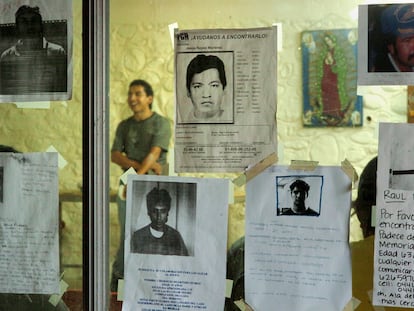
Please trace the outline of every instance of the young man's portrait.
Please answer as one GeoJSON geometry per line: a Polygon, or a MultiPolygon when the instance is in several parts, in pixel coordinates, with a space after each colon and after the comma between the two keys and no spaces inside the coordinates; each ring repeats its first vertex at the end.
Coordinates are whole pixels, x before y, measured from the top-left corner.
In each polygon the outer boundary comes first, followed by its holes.
{"type": "Polygon", "coordinates": [[[320,216],[320,208],[322,192],[322,187],[323,181],[322,176],[279,176],[276,178],[277,194],[277,216],[320,216]]]}
{"type": "Polygon", "coordinates": [[[68,20],[62,17],[62,12],[56,11],[60,1],[56,1],[50,5],[43,2],[32,1],[28,4],[11,6],[6,13],[2,15],[0,22],[0,95],[46,95],[52,93],[67,93],[69,84],[68,77],[68,20]]]}
{"type": "Polygon", "coordinates": [[[133,193],[133,209],[131,215],[131,234],[130,247],[131,253],[136,253],[158,255],[194,256],[194,239],[196,204],[196,184],[190,183],[134,181],[132,189],[133,193]]]}
{"type": "Polygon", "coordinates": [[[207,53],[198,54],[190,53],[178,53],[177,58],[177,123],[222,123],[229,124],[233,123],[233,64],[232,53],[227,52],[213,54],[207,53]]]}

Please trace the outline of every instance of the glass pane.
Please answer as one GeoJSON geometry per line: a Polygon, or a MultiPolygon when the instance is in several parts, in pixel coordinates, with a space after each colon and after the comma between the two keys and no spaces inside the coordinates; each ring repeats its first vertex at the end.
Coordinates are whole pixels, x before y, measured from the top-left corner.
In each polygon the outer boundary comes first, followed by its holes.
{"type": "MultiPolygon", "coordinates": [[[[16,220],[16,226],[23,226],[36,236],[42,231],[46,241],[51,233],[59,243],[57,248],[52,247],[44,252],[43,257],[39,254],[42,246],[39,247],[35,263],[30,271],[30,252],[25,254],[18,251],[18,237],[6,239],[9,247],[14,249],[16,256],[15,261],[22,263],[17,271],[23,271],[37,280],[37,285],[28,290],[27,286],[14,287],[14,291],[4,289],[0,295],[0,310],[82,310],[83,275],[82,250],[83,241],[82,234],[82,60],[82,0],[64,1],[45,0],[33,1],[25,1],[27,7],[21,6],[21,1],[3,0],[0,5],[3,17],[9,15],[10,23],[0,25],[0,45],[3,53],[7,48],[9,55],[14,52],[14,69],[8,71],[9,76],[1,76],[0,131],[2,151],[9,151],[3,146],[13,147],[25,159],[33,160],[31,153],[53,152],[53,160],[49,163],[42,161],[35,171],[34,166],[22,166],[25,172],[37,172],[31,180],[26,174],[18,177],[8,174],[16,168],[6,161],[0,175],[0,180],[6,185],[22,180],[26,183],[24,187],[1,187],[0,196],[6,198],[1,203],[5,209],[17,203],[7,199],[22,194],[26,196],[22,202],[26,202],[34,211],[32,216],[22,217],[16,220]],[[50,181],[52,174],[57,176],[55,191],[49,188],[43,191],[52,193],[54,198],[42,207],[37,200],[43,196],[39,194],[32,200],[27,199],[27,191],[38,192],[40,187],[50,181]],[[56,258],[57,266],[57,292],[53,294],[44,284],[50,273],[48,264],[52,258],[56,258]],[[66,93],[72,93],[70,100],[63,99],[66,93]],[[12,80],[11,75],[17,72],[23,73],[12,80]],[[32,37],[23,34],[25,26],[32,37]],[[40,40],[32,38],[34,33],[39,35],[40,40]],[[41,219],[47,219],[51,222],[46,224],[41,219]]],[[[9,220],[2,217],[2,234],[6,233],[4,225],[9,220]]],[[[34,238],[29,235],[27,240],[31,242],[34,238]]],[[[33,245],[28,244],[26,249],[32,249],[33,245]]],[[[23,284],[24,277],[20,276],[23,284]]]]}
{"type": "MultiPolygon", "coordinates": [[[[284,1],[280,0],[238,1],[224,1],[220,0],[204,1],[174,0],[168,1],[156,0],[138,4],[132,0],[117,1],[111,0],[110,5],[110,118],[109,141],[111,146],[115,139],[117,128],[121,121],[131,116],[131,110],[127,103],[128,84],[135,79],[143,79],[151,83],[154,90],[154,102],[152,110],[167,118],[173,129],[175,117],[174,70],[174,54],[170,26],[176,22],[179,29],[198,29],[267,27],[279,23],[278,41],[277,88],[277,112],[278,164],[289,165],[293,160],[317,161],[321,164],[339,166],[344,159],[348,159],[359,175],[368,162],[377,155],[378,145],[377,134],[378,122],[406,122],[406,87],[357,87],[364,94],[364,126],[355,128],[306,128],[304,124],[309,116],[304,113],[303,101],[303,56],[301,48],[302,40],[312,48],[315,42],[305,42],[307,37],[300,36],[305,32],[343,29],[354,30],[358,27],[358,6],[367,2],[358,0],[324,1],[284,1]]],[[[110,164],[110,190],[111,197],[110,212],[110,271],[116,257],[122,261],[122,253],[116,253],[122,251],[124,218],[118,219],[120,209],[121,217],[125,211],[116,201],[119,189],[119,178],[124,171],[116,162],[110,164]]],[[[235,204],[229,206],[228,248],[236,242],[245,243],[240,238],[244,236],[245,189],[235,187],[235,204]]],[[[353,209],[350,218],[350,242],[366,241],[356,213],[353,209]]],[[[370,305],[368,292],[372,289],[372,272],[365,266],[360,270],[368,274],[359,276],[368,287],[359,299],[370,305]]],[[[373,260],[372,237],[364,247],[364,257],[373,260]]],[[[117,310],[121,303],[114,303],[118,283],[114,282],[111,287],[112,293],[111,310],[117,310]]],[[[173,174],[173,160],[174,138],[169,145],[168,161],[170,165],[169,174],[173,174]]],[[[207,39],[210,51],[214,49],[214,40],[207,39]]],[[[356,199],[358,191],[354,187],[351,198],[356,199]]],[[[353,36],[348,40],[355,44],[357,39],[353,36]]],[[[191,174],[191,176],[202,177],[208,174],[191,174]]],[[[371,220],[371,213],[366,213],[366,220],[371,220]]],[[[315,59],[323,60],[322,56],[314,55],[315,59]]],[[[315,105],[320,108],[315,95],[315,105]]],[[[369,186],[375,185],[370,178],[369,186]]],[[[370,234],[374,229],[369,224],[370,234]]],[[[370,188],[370,194],[376,191],[370,188]]],[[[117,277],[122,278],[122,273],[117,277]]]]}

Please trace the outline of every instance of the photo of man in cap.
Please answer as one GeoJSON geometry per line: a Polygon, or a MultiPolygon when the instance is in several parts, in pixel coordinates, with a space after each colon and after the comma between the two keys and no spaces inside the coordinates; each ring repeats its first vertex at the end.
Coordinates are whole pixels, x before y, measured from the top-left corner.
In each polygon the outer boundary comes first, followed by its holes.
{"type": "Polygon", "coordinates": [[[369,38],[370,49],[369,56],[370,59],[368,71],[372,72],[413,72],[414,66],[414,3],[406,4],[394,4],[386,6],[370,6],[370,17],[371,15],[369,38]]]}

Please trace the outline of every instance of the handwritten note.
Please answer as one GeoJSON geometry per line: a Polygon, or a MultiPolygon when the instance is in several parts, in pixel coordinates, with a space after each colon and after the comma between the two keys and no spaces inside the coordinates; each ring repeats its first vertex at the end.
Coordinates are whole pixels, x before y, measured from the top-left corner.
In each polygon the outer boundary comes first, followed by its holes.
{"type": "Polygon", "coordinates": [[[0,204],[0,292],[7,293],[38,293],[51,294],[59,292],[59,264],[58,213],[57,154],[47,153],[15,154],[2,153],[0,157],[0,165],[3,169],[3,200],[0,204]]]}
{"type": "Polygon", "coordinates": [[[414,211],[413,207],[414,201],[414,173],[410,174],[414,144],[411,138],[414,133],[414,124],[380,124],[380,132],[378,162],[377,201],[374,267],[374,284],[373,299],[374,305],[414,308],[414,211]],[[394,172],[400,172],[399,176],[397,180],[394,172]]]}

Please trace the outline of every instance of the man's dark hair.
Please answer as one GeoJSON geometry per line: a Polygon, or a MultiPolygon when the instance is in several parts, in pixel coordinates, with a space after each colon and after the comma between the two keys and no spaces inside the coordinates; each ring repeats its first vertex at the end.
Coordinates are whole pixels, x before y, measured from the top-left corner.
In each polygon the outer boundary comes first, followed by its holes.
{"type": "Polygon", "coordinates": [[[168,209],[170,209],[171,203],[171,197],[168,192],[167,190],[154,187],[147,195],[146,197],[147,203],[147,210],[149,211],[154,208],[157,204],[164,207],[168,207],[168,209]]]}
{"type": "Polygon", "coordinates": [[[193,58],[187,67],[186,82],[187,91],[190,92],[190,87],[192,79],[194,75],[202,72],[209,69],[217,69],[219,74],[220,81],[223,86],[223,90],[227,84],[225,71],[223,62],[219,57],[212,55],[208,55],[200,54],[193,58]]]}
{"type": "MultiPolygon", "coordinates": [[[[153,89],[151,85],[146,81],[141,79],[135,79],[137,80],[133,80],[129,85],[129,89],[130,88],[134,86],[141,86],[143,87],[145,92],[147,96],[152,96],[153,98],[154,94],[153,89]]],[[[149,107],[152,109],[152,102],[149,107]]]]}
{"type": "Polygon", "coordinates": [[[301,180],[297,179],[299,180],[295,180],[289,187],[291,192],[292,191],[293,191],[295,187],[302,190],[306,192],[307,196],[309,191],[310,187],[305,181],[301,180]]]}
{"type": "Polygon", "coordinates": [[[39,19],[41,24],[42,24],[42,16],[41,16],[39,7],[36,6],[32,7],[27,5],[23,5],[19,7],[15,14],[15,20],[17,25],[18,20],[20,15],[28,13],[30,14],[37,15],[39,19]]]}

